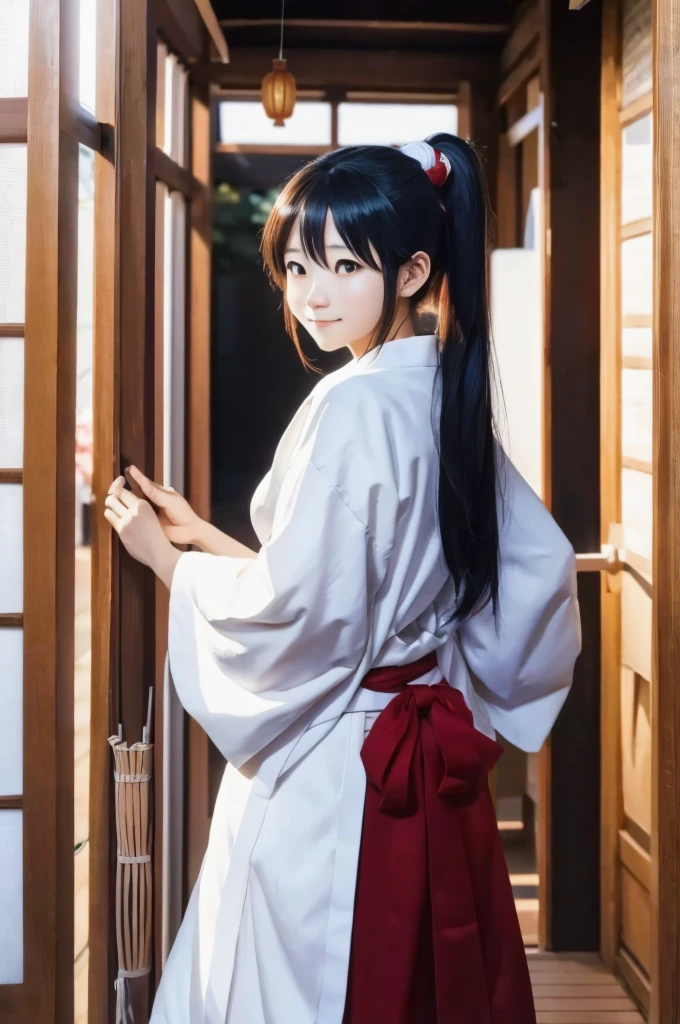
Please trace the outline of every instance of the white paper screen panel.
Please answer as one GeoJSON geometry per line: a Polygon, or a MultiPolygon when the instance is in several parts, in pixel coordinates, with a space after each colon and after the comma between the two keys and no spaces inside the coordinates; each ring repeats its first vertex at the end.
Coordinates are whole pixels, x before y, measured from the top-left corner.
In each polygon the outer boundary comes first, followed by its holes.
{"type": "Polygon", "coordinates": [[[27,163],[26,144],[0,144],[0,220],[0,323],[23,323],[25,306],[26,211],[27,203],[27,163]]]}
{"type": "Polygon", "coordinates": [[[502,403],[498,393],[494,393],[494,411],[498,421],[502,443],[511,460],[521,474],[541,498],[543,487],[543,358],[540,263],[538,250],[530,249],[497,249],[491,255],[491,317],[498,374],[502,388],[502,403]]]}
{"type": "Polygon", "coordinates": [[[624,528],[625,546],[648,559],[652,560],[653,520],[652,490],[653,482],[652,474],[624,467],[622,474],[622,524],[624,528]]]}
{"type": "Polygon", "coordinates": [[[24,342],[24,338],[0,338],[0,469],[19,468],[23,467],[24,342]]]}
{"type": "Polygon", "coordinates": [[[3,0],[0,4],[0,98],[26,97],[28,93],[28,50],[29,28],[29,0],[3,0]]]}
{"type": "Polygon", "coordinates": [[[164,419],[164,444],[163,477],[164,483],[180,491],[184,491],[185,375],[185,281],[186,277],[185,260],[186,202],[184,198],[178,191],[165,195],[164,302],[164,395],[163,399],[164,419]]]}
{"type": "Polygon", "coordinates": [[[23,874],[22,811],[16,809],[0,810],[0,985],[19,984],[23,983],[23,874]]]}
{"type": "Polygon", "coordinates": [[[22,698],[23,690],[23,631],[19,628],[2,628],[0,632],[0,664],[2,668],[0,675],[0,796],[20,796],[23,791],[22,773],[23,742],[22,698]]]}
{"type": "Polygon", "coordinates": [[[622,311],[623,315],[650,315],[653,311],[653,277],[652,272],[653,260],[652,237],[650,233],[625,240],[621,246],[621,269],[622,311]]]}
{"type": "Polygon", "coordinates": [[[624,368],[622,374],[622,455],[652,463],[653,401],[653,376],[651,370],[624,368]]]}
{"type": "Polygon", "coordinates": [[[622,329],[622,353],[623,357],[646,358],[651,359],[653,356],[653,336],[651,327],[631,327],[622,329]]]}
{"type": "Polygon", "coordinates": [[[23,609],[23,488],[21,484],[0,484],[0,565],[3,569],[0,573],[0,613],[21,613],[23,609]]]}
{"type": "Polygon", "coordinates": [[[652,216],[653,156],[652,141],[652,114],[650,113],[627,126],[623,132],[621,199],[621,219],[624,224],[652,216]]]}
{"type": "Polygon", "coordinates": [[[188,75],[174,54],[168,54],[166,49],[158,49],[159,60],[163,60],[165,69],[164,90],[164,120],[162,148],[174,161],[182,166],[186,166],[186,132],[188,89],[188,75]]]}

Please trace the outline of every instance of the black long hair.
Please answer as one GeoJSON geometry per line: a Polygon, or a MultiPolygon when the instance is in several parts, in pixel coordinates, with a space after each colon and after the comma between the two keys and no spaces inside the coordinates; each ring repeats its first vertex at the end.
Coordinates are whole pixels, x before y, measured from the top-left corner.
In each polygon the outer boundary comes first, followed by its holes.
{"type": "Polygon", "coordinates": [[[296,321],[285,300],[286,273],[284,251],[295,220],[299,214],[301,243],[305,255],[328,269],[324,243],[324,230],[328,207],[344,243],[363,264],[382,271],[385,287],[382,313],[368,348],[384,344],[396,315],[398,270],[419,249],[429,254],[431,275],[410,300],[412,310],[434,309],[437,314],[437,334],[440,341],[441,405],[440,411],[438,513],[443,552],[456,589],[457,603],[450,621],[461,620],[490,602],[497,620],[499,580],[499,529],[496,498],[497,479],[492,402],[493,360],[487,296],[486,257],[488,202],[481,160],[473,147],[457,136],[438,132],[425,140],[448,157],[452,168],[442,188],[435,188],[417,160],[393,147],[373,145],[348,146],[331,151],[305,165],[284,184],[262,232],[261,247],[264,265],[275,285],[282,289],[285,325],[304,363],[314,370],[300,348],[296,321]],[[380,265],[373,258],[370,242],[380,257],[380,265]]]}

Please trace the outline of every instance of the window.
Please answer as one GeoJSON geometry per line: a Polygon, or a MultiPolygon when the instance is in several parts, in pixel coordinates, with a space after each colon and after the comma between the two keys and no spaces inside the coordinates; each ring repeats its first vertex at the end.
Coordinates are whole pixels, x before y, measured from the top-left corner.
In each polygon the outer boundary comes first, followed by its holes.
{"type": "Polygon", "coordinates": [[[220,140],[223,144],[278,145],[307,145],[315,147],[331,144],[331,104],[327,102],[309,101],[298,101],[291,116],[282,127],[274,127],[259,100],[227,100],[220,103],[219,112],[220,140]]]}
{"type": "Polygon", "coordinates": [[[453,104],[431,103],[350,102],[341,102],[338,107],[338,145],[374,144],[399,145],[426,138],[430,134],[443,131],[457,134],[457,107],[453,104]]]}

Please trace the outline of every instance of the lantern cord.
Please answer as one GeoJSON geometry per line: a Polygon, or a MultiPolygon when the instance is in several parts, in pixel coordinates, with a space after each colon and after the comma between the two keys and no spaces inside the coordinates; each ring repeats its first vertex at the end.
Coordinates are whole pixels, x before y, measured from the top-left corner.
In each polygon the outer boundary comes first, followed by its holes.
{"type": "Polygon", "coordinates": [[[282,0],[281,28],[280,45],[280,50],[279,59],[282,59],[282,52],[283,34],[283,30],[284,8],[285,0],[282,0]]]}

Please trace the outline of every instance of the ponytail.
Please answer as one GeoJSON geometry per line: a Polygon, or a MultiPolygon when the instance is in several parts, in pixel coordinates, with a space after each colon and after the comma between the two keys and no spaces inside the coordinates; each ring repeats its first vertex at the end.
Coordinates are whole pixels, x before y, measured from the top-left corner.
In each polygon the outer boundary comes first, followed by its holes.
{"type": "Polygon", "coordinates": [[[487,295],[486,266],[487,216],[488,202],[481,162],[474,148],[460,138],[440,132],[425,139],[447,157],[452,168],[439,194],[445,208],[447,224],[445,279],[440,294],[438,334],[444,343],[441,358],[440,462],[438,508],[443,551],[460,599],[451,620],[461,620],[490,602],[497,618],[499,582],[499,531],[496,498],[497,475],[492,410],[492,346],[487,295]]]}
{"type": "MultiPolygon", "coordinates": [[[[439,438],[438,511],[443,553],[454,582],[457,599],[451,621],[461,620],[490,601],[497,616],[499,569],[495,452],[491,399],[491,343],[486,283],[486,234],[487,200],[481,163],[472,146],[454,135],[439,133],[400,149],[384,145],[347,146],[320,156],[298,171],[282,190],[264,228],[263,246],[265,265],[285,296],[286,271],[285,248],[295,218],[300,217],[303,250],[325,267],[324,225],[329,208],[344,242],[362,264],[383,272],[384,288],[383,311],[371,338],[376,348],[386,341],[397,310],[396,284],[400,268],[418,248],[431,255],[431,274],[420,290],[410,297],[413,310],[438,308],[437,332],[442,346],[440,370],[442,389],[439,438]],[[451,168],[442,184],[442,163],[429,164],[430,173],[422,173],[432,156],[431,147],[438,148],[451,168]]],[[[296,322],[284,302],[285,321],[303,359],[296,322]]]]}

